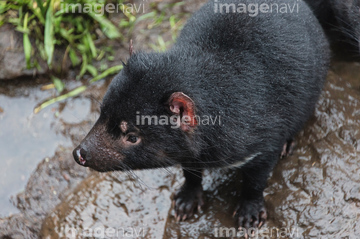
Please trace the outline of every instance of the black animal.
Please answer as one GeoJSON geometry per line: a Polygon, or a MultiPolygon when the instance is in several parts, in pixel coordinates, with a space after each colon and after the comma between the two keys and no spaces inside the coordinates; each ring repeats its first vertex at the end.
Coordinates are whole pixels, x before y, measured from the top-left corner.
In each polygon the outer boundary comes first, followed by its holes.
{"type": "MultiPolygon", "coordinates": [[[[202,169],[214,167],[229,167],[240,168],[243,175],[242,189],[235,214],[238,225],[246,227],[262,225],[266,218],[263,194],[267,179],[282,151],[284,143],[292,138],[303,126],[313,111],[327,74],[329,59],[329,48],[326,38],[320,25],[307,5],[299,1],[298,12],[289,13],[269,12],[254,16],[253,11],[239,12],[239,4],[262,4],[268,2],[259,0],[247,1],[243,0],[219,1],[214,0],[208,3],[192,16],[182,31],[175,45],[169,50],[163,53],[133,53],[124,68],[113,80],[104,98],[99,119],[86,137],[73,152],[74,158],[79,164],[99,171],[128,170],[166,167],[178,164],[182,165],[186,182],[174,197],[176,217],[179,221],[190,217],[203,204],[202,195],[202,169]],[[205,121],[211,117],[213,122],[205,121]]],[[[273,4],[280,5],[284,1],[274,0],[273,4]]]]}
{"type": "Polygon", "coordinates": [[[360,0],[305,0],[309,5],[325,30],[327,34],[333,45],[337,45],[343,49],[347,50],[352,56],[359,56],[360,48],[360,0]]]}

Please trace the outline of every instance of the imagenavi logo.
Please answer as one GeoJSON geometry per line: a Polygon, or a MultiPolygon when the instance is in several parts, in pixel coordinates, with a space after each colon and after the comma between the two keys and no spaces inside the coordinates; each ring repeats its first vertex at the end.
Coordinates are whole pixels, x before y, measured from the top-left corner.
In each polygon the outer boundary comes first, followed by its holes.
{"type": "Polygon", "coordinates": [[[281,3],[269,0],[270,1],[264,0],[263,2],[255,1],[254,2],[250,1],[244,1],[240,0],[231,2],[223,2],[219,0],[214,0],[214,12],[223,14],[224,13],[230,13],[247,14],[252,17],[256,17],[260,14],[273,14],[271,13],[280,14],[291,14],[299,12],[299,0],[285,0],[281,3]]]}

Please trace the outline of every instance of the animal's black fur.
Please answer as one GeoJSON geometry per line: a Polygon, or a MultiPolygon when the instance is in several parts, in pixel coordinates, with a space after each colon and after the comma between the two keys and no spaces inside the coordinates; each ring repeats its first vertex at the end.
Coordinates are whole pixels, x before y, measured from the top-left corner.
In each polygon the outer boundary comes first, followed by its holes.
{"type": "MultiPolygon", "coordinates": [[[[341,46],[347,48],[350,52],[354,50],[359,54],[360,48],[360,0],[305,0],[313,10],[318,19],[326,31],[330,39],[334,44],[343,43],[341,46]]],[[[358,55],[357,53],[352,55],[358,55]]]]}
{"type": "MultiPolygon", "coordinates": [[[[169,51],[162,53],[133,53],[122,71],[114,78],[104,98],[100,118],[88,135],[74,151],[75,161],[99,171],[126,170],[165,167],[181,163],[187,181],[175,197],[175,207],[177,218],[182,219],[192,215],[197,205],[202,206],[201,169],[212,167],[224,167],[246,160],[250,161],[241,167],[244,177],[242,194],[236,214],[238,224],[245,227],[262,223],[265,217],[263,206],[263,193],[268,175],[276,163],[285,142],[293,137],[302,127],[312,113],[326,77],[329,60],[328,44],[321,27],[306,4],[299,1],[299,13],[276,14],[264,13],[254,17],[241,13],[214,14],[214,2],[211,1],[192,16],[182,31],[176,43],[169,51]],[[138,111],[142,115],[169,115],[173,113],[169,108],[169,97],[175,92],[181,92],[191,98],[195,105],[195,114],[201,116],[221,116],[221,124],[209,125],[199,124],[189,131],[160,125],[136,125],[136,118],[138,111]],[[126,141],[128,131],[142,139],[135,146],[126,141]],[[128,123],[124,134],[120,126],[123,121],[128,123]]],[[[244,1],[218,1],[230,3],[251,2],[244,1]]],[[[250,3],[263,3],[259,0],[255,0],[250,3]]],[[[280,4],[281,0],[274,1],[280,4]]]]}

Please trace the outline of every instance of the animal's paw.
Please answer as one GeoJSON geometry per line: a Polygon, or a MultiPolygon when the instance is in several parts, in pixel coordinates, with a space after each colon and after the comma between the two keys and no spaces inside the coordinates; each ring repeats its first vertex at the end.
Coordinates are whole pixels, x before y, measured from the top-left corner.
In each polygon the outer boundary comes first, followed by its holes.
{"type": "Polygon", "coordinates": [[[233,215],[239,228],[245,228],[243,229],[247,230],[250,228],[260,228],[264,223],[266,221],[267,215],[264,205],[264,203],[263,199],[258,199],[260,200],[241,200],[236,209],[233,215]]]}
{"type": "Polygon", "coordinates": [[[177,221],[182,221],[193,216],[196,211],[200,211],[200,210],[204,203],[202,198],[203,194],[203,191],[201,186],[195,188],[191,188],[187,187],[184,185],[180,190],[176,192],[173,198],[173,205],[175,209],[175,217],[177,221]]]}

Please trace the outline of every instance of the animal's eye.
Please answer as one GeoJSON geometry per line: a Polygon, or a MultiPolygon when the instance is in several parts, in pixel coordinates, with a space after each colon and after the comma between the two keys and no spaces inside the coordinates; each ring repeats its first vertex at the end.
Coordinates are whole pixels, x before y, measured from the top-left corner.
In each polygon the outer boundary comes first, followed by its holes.
{"type": "Polygon", "coordinates": [[[136,143],[138,140],[138,136],[133,135],[129,135],[127,139],[127,141],[131,142],[132,143],[136,143]]]}

